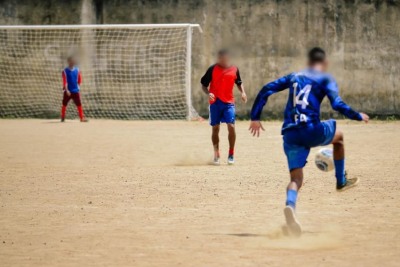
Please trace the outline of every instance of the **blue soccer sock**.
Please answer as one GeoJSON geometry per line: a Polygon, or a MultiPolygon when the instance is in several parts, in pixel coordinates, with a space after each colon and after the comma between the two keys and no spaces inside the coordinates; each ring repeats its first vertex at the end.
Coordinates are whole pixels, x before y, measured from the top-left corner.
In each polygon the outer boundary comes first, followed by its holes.
{"type": "Polygon", "coordinates": [[[286,204],[287,206],[291,206],[294,210],[296,206],[297,197],[298,193],[296,190],[289,189],[291,190],[287,190],[287,195],[286,204]]]}
{"type": "Polygon", "coordinates": [[[337,185],[344,185],[346,181],[345,174],[345,160],[343,159],[339,160],[334,160],[335,170],[335,176],[337,180],[337,185]]]}

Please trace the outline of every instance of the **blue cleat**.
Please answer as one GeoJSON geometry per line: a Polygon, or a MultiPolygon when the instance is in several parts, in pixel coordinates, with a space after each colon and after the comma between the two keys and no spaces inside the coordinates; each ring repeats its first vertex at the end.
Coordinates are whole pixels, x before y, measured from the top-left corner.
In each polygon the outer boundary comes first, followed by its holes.
{"type": "Polygon", "coordinates": [[[231,154],[228,158],[228,165],[233,165],[235,163],[234,158],[233,154],[232,156],[231,154]]]}
{"type": "Polygon", "coordinates": [[[345,174],[345,183],[341,185],[337,185],[336,187],[337,191],[341,192],[354,187],[358,184],[360,179],[356,177],[355,178],[351,178],[347,179],[347,171],[345,174]]]}

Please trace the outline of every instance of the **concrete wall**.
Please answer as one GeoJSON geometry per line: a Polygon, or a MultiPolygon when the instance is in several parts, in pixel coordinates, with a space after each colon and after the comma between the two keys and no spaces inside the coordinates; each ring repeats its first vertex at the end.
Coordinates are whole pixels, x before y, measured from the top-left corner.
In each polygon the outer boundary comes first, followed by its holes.
{"type": "MultiPolygon", "coordinates": [[[[209,65],[213,63],[215,50],[223,46],[235,47],[239,52],[237,60],[251,103],[246,105],[238,104],[239,115],[247,115],[253,99],[263,84],[279,76],[303,68],[305,61],[304,55],[307,49],[317,45],[326,49],[330,56],[332,70],[341,88],[341,93],[346,102],[361,110],[375,114],[400,114],[400,95],[398,87],[400,80],[400,0],[329,0],[325,1],[299,0],[230,0],[81,0],[57,1],[53,0],[35,1],[22,0],[18,1],[6,0],[0,2],[0,24],[64,24],[87,23],[176,23],[183,22],[200,23],[204,31],[203,35],[195,32],[193,48],[193,97],[195,108],[203,114],[207,112],[207,99],[200,91],[199,79],[209,65]]],[[[268,113],[278,114],[282,112],[286,98],[286,92],[279,95],[273,96],[266,109],[268,113]]],[[[329,105],[324,104],[323,111],[330,113],[329,105]]]]}

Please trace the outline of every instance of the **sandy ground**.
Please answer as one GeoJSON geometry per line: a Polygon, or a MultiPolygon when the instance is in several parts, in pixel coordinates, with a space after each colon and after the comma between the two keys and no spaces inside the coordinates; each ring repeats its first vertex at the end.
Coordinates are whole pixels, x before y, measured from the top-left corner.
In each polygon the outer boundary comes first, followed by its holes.
{"type": "Polygon", "coordinates": [[[210,129],[206,122],[142,122],[93,120],[86,125],[73,120],[62,124],[57,121],[35,120],[0,120],[0,266],[330,266],[400,266],[400,178],[398,168],[400,161],[400,122],[374,122],[367,125],[340,120],[339,126],[345,133],[347,168],[350,174],[362,178],[361,184],[353,190],[341,193],[336,193],[333,172],[325,173],[318,171],[313,162],[314,150],[305,171],[306,181],[299,198],[298,215],[305,232],[301,238],[294,239],[283,236],[281,226],[284,221],[282,212],[288,175],[281,139],[279,122],[265,122],[266,131],[259,139],[251,138],[247,131],[248,122],[237,123],[238,136],[235,166],[226,166],[227,139],[225,126],[222,131],[223,164],[219,167],[208,165],[211,158],[210,129]]]}

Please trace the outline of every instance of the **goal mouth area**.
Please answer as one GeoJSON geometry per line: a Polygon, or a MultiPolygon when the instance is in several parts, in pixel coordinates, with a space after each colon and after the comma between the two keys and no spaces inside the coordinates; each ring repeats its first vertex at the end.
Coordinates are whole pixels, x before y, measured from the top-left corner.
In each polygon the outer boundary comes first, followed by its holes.
{"type": "MultiPolygon", "coordinates": [[[[144,120],[192,120],[199,117],[192,104],[191,82],[192,59],[192,35],[195,28],[202,32],[199,24],[180,23],[176,24],[93,24],[71,25],[0,25],[0,60],[5,64],[0,70],[0,83],[6,90],[0,90],[0,118],[12,117],[23,118],[53,117],[60,113],[62,96],[62,85],[61,74],[66,68],[66,59],[71,56],[77,59],[77,66],[82,74],[81,94],[83,109],[87,118],[95,118],[144,120]]],[[[68,105],[67,117],[76,117],[72,101],[68,105]]]]}

